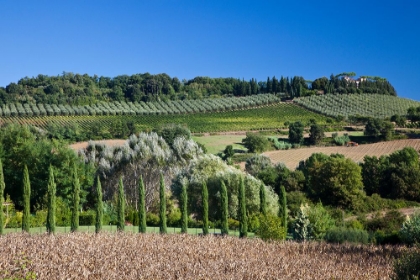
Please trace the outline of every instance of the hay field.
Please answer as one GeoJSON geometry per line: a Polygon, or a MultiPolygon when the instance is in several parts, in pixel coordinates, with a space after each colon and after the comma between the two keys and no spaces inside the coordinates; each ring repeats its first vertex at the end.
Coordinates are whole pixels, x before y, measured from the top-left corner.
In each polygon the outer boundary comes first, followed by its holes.
{"type": "Polygon", "coordinates": [[[336,153],[342,154],[346,157],[351,159],[356,162],[362,162],[365,155],[378,157],[382,155],[387,155],[392,153],[405,147],[413,147],[416,151],[420,150],[420,139],[409,139],[405,140],[400,140],[367,144],[351,147],[342,146],[322,147],[316,147],[293,149],[287,150],[271,151],[263,153],[271,159],[273,163],[283,162],[289,169],[293,170],[298,166],[300,161],[309,158],[314,153],[323,153],[328,155],[336,153]]]}
{"type": "Polygon", "coordinates": [[[36,279],[390,279],[394,259],[405,249],[401,247],[384,247],[353,245],[330,245],[323,243],[267,243],[257,239],[241,239],[233,237],[227,237],[180,235],[134,234],[125,233],[117,234],[103,233],[99,235],[84,233],[50,235],[44,234],[8,234],[0,237],[0,278],[24,277],[30,273],[36,274],[36,279]]]}

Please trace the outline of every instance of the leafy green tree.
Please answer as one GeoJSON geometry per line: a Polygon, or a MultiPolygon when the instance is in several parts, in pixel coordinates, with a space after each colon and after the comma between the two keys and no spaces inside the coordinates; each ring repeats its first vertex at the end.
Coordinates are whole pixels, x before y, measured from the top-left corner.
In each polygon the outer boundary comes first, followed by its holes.
{"type": "Polygon", "coordinates": [[[408,244],[412,245],[413,244],[420,244],[420,213],[416,213],[406,221],[404,223],[400,231],[400,235],[403,241],[408,244]]]}
{"type": "Polygon", "coordinates": [[[146,214],[145,195],[145,188],[142,175],[141,177],[140,175],[139,186],[139,206],[138,204],[139,212],[139,232],[142,233],[146,233],[146,214]]]}
{"type": "Polygon", "coordinates": [[[73,174],[72,178],[73,180],[73,195],[71,213],[71,232],[75,232],[78,230],[79,226],[79,218],[80,198],[80,186],[77,171],[76,165],[74,162],[73,169],[73,174]]]}
{"type": "Polygon", "coordinates": [[[28,232],[29,234],[30,226],[30,203],[31,189],[29,175],[27,165],[24,166],[23,183],[23,197],[24,201],[23,206],[24,206],[23,210],[22,223],[22,230],[28,232]]]}
{"type": "Polygon", "coordinates": [[[182,191],[180,199],[181,211],[181,233],[187,233],[188,231],[188,201],[187,188],[187,184],[184,182],[182,185],[182,191]]]}
{"type": "Polygon", "coordinates": [[[377,138],[382,138],[383,140],[387,140],[391,139],[394,128],[393,124],[391,122],[385,121],[379,119],[375,119],[369,118],[365,126],[364,134],[368,136],[371,136],[377,138]]]}
{"type": "Polygon", "coordinates": [[[256,176],[262,171],[271,167],[272,166],[271,159],[268,157],[264,155],[259,154],[255,154],[255,155],[247,159],[245,163],[245,170],[250,174],[254,176],[256,176]]]}
{"type": "Polygon", "coordinates": [[[166,213],[166,199],[165,186],[163,174],[161,172],[160,179],[160,187],[159,191],[160,201],[160,209],[159,214],[160,222],[159,220],[160,229],[160,233],[164,234],[167,233],[166,213]]]}
{"type": "Polygon", "coordinates": [[[347,209],[353,209],[363,195],[363,186],[360,166],[351,160],[340,156],[331,156],[323,163],[319,164],[317,168],[311,169],[309,173],[309,192],[315,202],[316,201],[320,200],[322,203],[347,209]]]}
{"type": "Polygon", "coordinates": [[[191,134],[190,130],[186,127],[178,124],[168,124],[161,127],[157,130],[158,135],[162,137],[170,147],[172,147],[176,138],[178,137],[182,137],[186,139],[186,140],[191,139],[191,134]]]}
{"type": "Polygon", "coordinates": [[[288,138],[290,143],[302,144],[300,143],[302,143],[304,138],[303,139],[304,125],[300,122],[298,121],[289,125],[289,136],[288,138]]]}
{"type": "Polygon", "coordinates": [[[385,161],[385,157],[378,158],[375,156],[369,157],[371,156],[365,156],[363,161],[360,165],[362,169],[362,177],[365,193],[370,196],[375,193],[380,194],[381,183],[381,179],[383,175],[384,169],[387,165],[385,161]]]}
{"type": "Polygon", "coordinates": [[[257,235],[262,239],[267,241],[274,240],[284,240],[286,237],[286,229],[282,224],[281,218],[271,214],[269,214],[265,216],[261,214],[259,218],[259,223],[260,223],[259,227],[256,232],[257,235]]]}
{"type": "Polygon", "coordinates": [[[208,191],[207,186],[205,182],[203,182],[202,187],[202,201],[203,219],[203,234],[206,235],[209,233],[209,226],[208,213],[209,209],[208,202],[208,191]]]}
{"type": "Polygon", "coordinates": [[[245,179],[241,178],[241,181],[238,194],[239,206],[238,210],[239,210],[238,214],[239,220],[239,234],[241,238],[247,237],[248,230],[247,219],[246,202],[245,185],[244,180],[245,179]]]}
{"type": "Polygon", "coordinates": [[[221,191],[220,189],[221,195],[221,232],[223,235],[228,234],[228,218],[229,214],[228,205],[228,196],[227,189],[225,184],[222,179],[221,184],[221,191]]]}
{"type": "Polygon", "coordinates": [[[261,184],[260,187],[260,213],[265,216],[267,213],[266,197],[266,193],[264,184],[261,184]]]}
{"type": "Polygon", "coordinates": [[[242,139],[242,141],[243,145],[247,148],[249,152],[253,153],[256,152],[264,152],[269,147],[270,143],[268,139],[266,137],[255,134],[256,133],[247,132],[246,134],[246,138],[242,139]]]}
{"type": "Polygon", "coordinates": [[[96,212],[95,223],[95,232],[98,233],[102,230],[103,218],[103,204],[102,189],[100,180],[99,176],[97,176],[96,185],[96,201],[95,208],[96,212]]]}
{"type": "Polygon", "coordinates": [[[323,207],[322,203],[318,203],[315,205],[307,208],[306,214],[310,222],[310,233],[311,239],[319,240],[323,239],[328,230],[335,227],[335,220],[331,216],[327,210],[323,207]]]}
{"type": "Polygon", "coordinates": [[[287,230],[287,221],[288,217],[287,208],[287,194],[285,189],[284,186],[282,186],[280,187],[279,204],[279,216],[281,219],[283,223],[283,225],[287,230]]]}
{"type": "Polygon", "coordinates": [[[5,186],[3,170],[2,161],[0,157],[0,235],[3,235],[4,221],[3,205],[4,201],[4,192],[5,186]]]}
{"type": "Polygon", "coordinates": [[[324,128],[320,125],[316,124],[312,124],[310,127],[309,142],[313,145],[318,145],[322,140],[325,136],[324,132],[324,128]]]}
{"type": "Polygon", "coordinates": [[[235,153],[232,145],[227,145],[223,153],[224,153],[223,159],[226,160],[232,157],[234,154],[235,153]]]}
{"type": "Polygon", "coordinates": [[[48,191],[48,208],[47,219],[46,228],[48,233],[53,234],[55,233],[56,219],[56,187],[54,178],[54,174],[52,166],[50,164],[49,170],[48,191]]]}
{"type": "Polygon", "coordinates": [[[120,177],[118,192],[117,211],[117,227],[118,231],[124,231],[125,225],[125,200],[124,187],[122,177],[120,177]]]}

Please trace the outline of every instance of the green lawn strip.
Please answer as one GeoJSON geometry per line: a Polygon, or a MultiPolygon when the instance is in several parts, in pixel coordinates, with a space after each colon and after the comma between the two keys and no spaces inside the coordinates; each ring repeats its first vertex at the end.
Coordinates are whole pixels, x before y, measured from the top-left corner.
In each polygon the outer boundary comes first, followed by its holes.
{"type": "MultiPolygon", "coordinates": [[[[42,234],[46,233],[46,227],[30,227],[30,234],[42,234]]],[[[95,226],[79,226],[78,232],[82,232],[93,233],[95,232],[95,226]]],[[[117,227],[114,225],[104,225],[101,231],[108,232],[117,232],[117,227]]],[[[138,226],[125,226],[125,232],[130,233],[138,233],[138,226]]],[[[181,228],[175,227],[168,227],[168,234],[181,234],[181,228]]],[[[4,231],[5,234],[12,233],[20,233],[22,232],[21,228],[6,228],[4,231]]],[[[56,233],[70,233],[70,226],[65,227],[56,227],[56,233]]],[[[202,234],[202,228],[188,228],[188,234],[202,234]]],[[[147,233],[159,233],[159,227],[147,227],[147,233]]],[[[211,228],[209,231],[210,234],[220,234],[220,229],[211,228]]],[[[239,236],[239,232],[236,230],[230,230],[229,235],[235,236],[239,236]]],[[[251,237],[255,236],[254,233],[250,233],[247,235],[251,237]]]]}

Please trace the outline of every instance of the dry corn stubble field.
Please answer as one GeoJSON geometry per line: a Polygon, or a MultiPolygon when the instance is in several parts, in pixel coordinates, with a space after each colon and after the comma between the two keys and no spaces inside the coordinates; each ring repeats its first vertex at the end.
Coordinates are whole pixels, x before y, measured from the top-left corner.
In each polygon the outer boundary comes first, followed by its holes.
{"type": "Polygon", "coordinates": [[[294,243],[290,242],[278,243],[267,243],[257,239],[241,239],[230,237],[179,235],[135,234],[122,233],[118,234],[102,233],[98,235],[82,233],[51,235],[45,234],[8,234],[0,237],[0,277],[5,278],[25,275],[29,272],[35,273],[37,279],[390,279],[394,258],[406,249],[402,247],[385,247],[354,245],[331,245],[323,243],[294,243]]]}
{"type": "Polygon", "coordinates": [[[342,154],[347,158],[349,158],[356,162],[362,162],[365,155],[379,157],[382,155],[389,155],[395,151],[403,149],[405,147],[413,147],[416,151],[420,150],[420,139],[409,139],[405,140],[401,140],[382,142],[371,144],[366,144],[350,147],[343,146],[321,147],[316,147],[304,148],[285,150],[271,151],[263,153],[265,155],[270,158],[273,163],[283,162],[289,169],[293,170],[298,166],[300,161],[309,158],[314,153],[323,153],[328,155],[337,153],[342,154]]]}

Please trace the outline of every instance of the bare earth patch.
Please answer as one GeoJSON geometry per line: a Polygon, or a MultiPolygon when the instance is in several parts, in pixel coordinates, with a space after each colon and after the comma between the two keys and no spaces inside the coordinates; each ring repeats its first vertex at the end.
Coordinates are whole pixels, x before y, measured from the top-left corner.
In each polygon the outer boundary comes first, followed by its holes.
{"type": "MultiPolygon", "coordinates": [[[[125,144],[126,140],[122,139],[111,139],[107,140],[102,140],[92,141],[92,142],[104,144],[108,146],[122,146],[125,144]]],[[[71,148],[77,151],[77,150],[84,149],[87,147],[89,142],[87,141],[83,141],[85,142],[81,142],[75,143],[70,145],[70,149],[71,148]]]]}
{"type": "Polygon", "coordinates": [[[273,163],[277,163],[282,162],[290,169],[294,170],[298,165],[300,161],[309,158],[314,153],[323,153],[328,155],[338,153],[357,162],[362,162],[365,155],[376,156],[387,155],[392,153],[405,147],[413,147],[416,151],[420,150],[420,139],[408,139],[406,140],[400,140],[355,146],[351,147],[342,146],[324,147],[316,147],[293,149],[287,150],[271,151],[263,153],[271,159],[273,163]]]}

